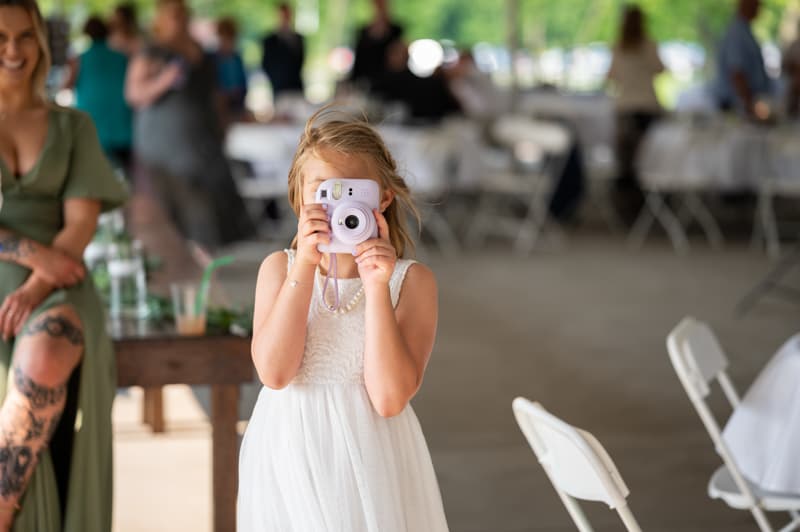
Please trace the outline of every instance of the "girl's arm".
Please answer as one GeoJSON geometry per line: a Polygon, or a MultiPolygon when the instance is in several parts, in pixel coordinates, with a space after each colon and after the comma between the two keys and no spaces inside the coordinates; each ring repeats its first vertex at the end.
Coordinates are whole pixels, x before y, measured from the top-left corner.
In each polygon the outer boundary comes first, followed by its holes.
{"type": "Polygon", "coordinates": [[[287,255],[282,252],[273,253],[265,259],[261,266],[257,280],[251,353],[259,378],[264,385],[277,390],[288,385],[298,372],[305,348],[306,327],[316,269],[322,256],[317,248],[318,244],[326,244],[330,241],[327,214],[322,205],[310,204],[302,206],[298,222],[297,249],[291,270],[287,273],[287,255]]]}
{"type": "Polygon", "coordinates": [[[392,308],[389,287],[375,292],[366,301],[366,334],[364,368],[366,387],[374,408],[382,417],[390,417],[400,413],[420,388],[426,366],[434,345],[438,315],[437,288],[434,275],[428,268],[420,264],[413,264],[407,272],[397,309],[392,308]]]}
{"type": "Polygon", "coordinates": [[[251,347],[251,355],[260,380],[265,386],[275,389],[282,389],[294,378],[300,366],[305,346],[306,326],[313,285],[316,266],[295,262],[287,276],[287,255],[283,252],[275,252],[264,260],[259,271],[256,289],[253,336],[251,347]]]}
{"type": "Polygon", "coordinates": [[[390,417],[401,413],[421,385],[425,369],[434,345],[438,315],[437,288],[435,278],[431,270],[420,264],[414,264],[408,269],[396,310],[392,305],[389,284],[396,260],[394,250],[389,241],[388,227],[384,217],[376,211],[380,235],[379,239],[368,241],[357,248],[359,269],[365,287],[366,303],[364,372],[366,388],[374,409],[383,417],[390,417]]]}

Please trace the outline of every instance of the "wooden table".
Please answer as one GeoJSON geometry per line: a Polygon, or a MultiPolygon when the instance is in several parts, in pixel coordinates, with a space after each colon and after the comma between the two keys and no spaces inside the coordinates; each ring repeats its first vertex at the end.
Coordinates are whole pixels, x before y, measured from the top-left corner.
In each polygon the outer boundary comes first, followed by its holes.
{"type": "Polygon", "coordinates": [[[116,321],[109,323],[109,331],[114,341],[119,386],[140,386],[145,388],[145,419],[156,431],[164,429],[161,405],[161,387],[170,384],[211,385],[213,531],[218,532],[233,532],[236,528],[236,499],[238,480],[238,437],[237,433],[239,385],[253,381],[253,368],[250,353],[250,339],[227,334],[196,336],[177,336],[172,325],[145,321],[116,321]]]}

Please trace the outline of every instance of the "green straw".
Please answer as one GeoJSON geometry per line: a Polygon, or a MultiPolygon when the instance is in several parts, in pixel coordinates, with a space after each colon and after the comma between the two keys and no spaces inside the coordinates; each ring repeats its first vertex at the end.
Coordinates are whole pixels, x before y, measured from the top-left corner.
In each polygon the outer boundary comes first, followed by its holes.
{"type": "Polygon", "coordinates": [[[232,255],[228,255],[212,260],[205,268],[201,280],[199,290],[196,296],[195,307],[195,314],[200,315],[205,303],[205,300],[208,294],[211,277],[214,271],[219,267],[231,264],[235,260],[232,255]]]}

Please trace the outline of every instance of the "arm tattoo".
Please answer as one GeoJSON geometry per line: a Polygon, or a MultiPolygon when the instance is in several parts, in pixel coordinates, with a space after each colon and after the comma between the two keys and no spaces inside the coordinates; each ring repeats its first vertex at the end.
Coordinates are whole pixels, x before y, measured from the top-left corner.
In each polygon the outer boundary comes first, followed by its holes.
{"type": "Polygon", "coordinates": [[[21,394],[30,400],[31,404],[34,409],[40,409],[59,404],[65,399],[67,388],[66,383],[55,387],[49,387],[38,384],[29,377],[23,373],[19,367],[14,366],[14,381],[17,388],[21,394]]]}
{"type": "Polygon", "coordinates": [[[19,446],[15,445],[10,445],[5,447],[0,447],[0,495],[7,498],[21,495],[24,488],[27,475],[34,462],[34,454],[30,446],[24,445],[19,446]]]}
{"type": "Polygon", "coordinates": [[[13,259],[21,259],[34,253],[35,249],[32,243],[26,239],[21,238],[15,235],[8,235],[4,236],[0,236],[0,252],[9,256],[13,259]]]}
{"type": "Polygon", "coordinates": [[[31,335],[40,332],[44,332],[53,338],[58,338],[63,337],[71,344],[77,346],[83,346],[84,340],[81,329],[77,327],[66,318],[60,315],[52,316],[48,315],[35,322],[26,325],[20,335],[21,336],[31,335]]]}

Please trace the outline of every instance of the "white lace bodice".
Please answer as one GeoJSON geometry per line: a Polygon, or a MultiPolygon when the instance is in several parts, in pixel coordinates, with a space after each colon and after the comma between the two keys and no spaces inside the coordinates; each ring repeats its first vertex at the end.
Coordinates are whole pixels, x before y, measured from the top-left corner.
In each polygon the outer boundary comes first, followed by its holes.
{"type": "MultiPolygon", "coordinates": [[[[365,334],[365,296],[361,296],[349,311],[340,313],[331,311],[326,308],[322,295],[324,277],[317,268],[315,276],[315,284],[309,310],[305,348],[302,364],[292,384],[304,384],[363,383],[363,365],[365,334]]],[[[407,271],[413,260],[398,259],[390,283],[390,291],[393,307],[397,305],[402,285],[407,271]]],[[[344,306],[351,302],[361,288],[362,284],[359,278],[338,280],[341,304],[344,306]]],[[[287,250],[287,268],[291,268],[295,254],[294,250],[287,250]]],[[[328,284],[329,302],[332,298],[334,284],[332,280],[328,284]]]]}

